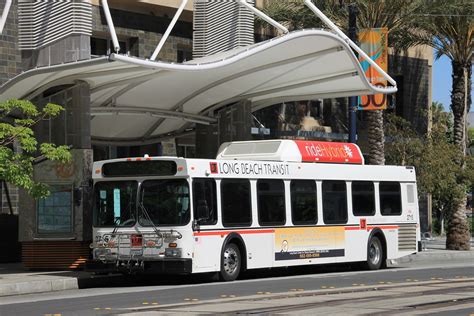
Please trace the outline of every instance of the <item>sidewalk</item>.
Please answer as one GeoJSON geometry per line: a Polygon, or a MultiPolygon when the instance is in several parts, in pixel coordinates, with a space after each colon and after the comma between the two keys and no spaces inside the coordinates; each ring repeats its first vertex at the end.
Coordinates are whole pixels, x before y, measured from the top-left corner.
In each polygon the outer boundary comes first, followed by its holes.
{"type": "Polygon", "coordinates": [[[447,261],[455,259],[471,259],[474,263],[474,238],[471,237],[471,251],[465,251],[445,250],[446,237],[433,237],[433,238],[422,241],[423,250],[417,254],[397,259],[395,264],[401,264],[411,262],[419,262],[435,260],[439,262],[440,261],[447,261]]]}
{"type": "MultiPolygon", "coordinates": [[[[0,296],[5,296],[67,290],[98,286],[111,285],[111,283],[116,283],[120,285],[121,276],[117,275],[98,276],[82,271],[29,271],[24,268],[21,263],[14,263],[12,264],[0,264],[0,296]]],[[[417,254],[400,259],[392,263],[396,265],[410,262],[443,261],[448,261],[454,259],[469,259],[474,263],[474,240],[471,239],[471,251],[452,251],[444,249],[445,240],[441,238],[434,238],[425,242],[425,250],[417,254]]]]}
{"type": "Polygon", "coordinates": [[[59,291],[73,289],[78,289],[78,279],[89,277],[88,273],[81,271],[30,271],[24,268],[21,263],[12,263],[10,264],[0,264],[0,296],[16,295],[21,294],[28,294],[44,292],[59,291]]]}

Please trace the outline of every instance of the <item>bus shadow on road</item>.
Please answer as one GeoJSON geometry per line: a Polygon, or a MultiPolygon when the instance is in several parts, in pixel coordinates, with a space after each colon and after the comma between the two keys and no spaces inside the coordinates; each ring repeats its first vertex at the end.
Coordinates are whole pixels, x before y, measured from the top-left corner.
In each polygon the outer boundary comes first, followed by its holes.
{"type": "MultiPolygon", "coordinates": [[[[94,288],[127,287],[150,286],[163,286],[192,284],[211,283],[221,282],[218,277],[218,273],[200,273],[202,274],[182,275],[142,274],[129,275],[121,274],[108,274],[100,275],[90,274],[89,277],[79,278],[78,285],[80,289],[89,288],[94,288]]],[[[318,274],[329,274],[341,272],[360,271],[364,271],[360,264],[334,264],[330,265],[300,266],[291,267],[256,269],[250,270],[243,272],[239,280],[247,280],[266,279],[278,277],[285,277],[300,276],[318,274]]]]}

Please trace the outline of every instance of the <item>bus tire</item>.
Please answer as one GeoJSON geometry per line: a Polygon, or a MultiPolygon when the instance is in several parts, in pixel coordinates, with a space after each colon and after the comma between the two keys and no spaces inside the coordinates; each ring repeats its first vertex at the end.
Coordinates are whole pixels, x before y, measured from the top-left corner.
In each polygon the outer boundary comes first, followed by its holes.
{"type": "Polygon", "coordinates": [[[225,245],[222,253],[221,264],[220,276],[222,280],[227,281],[232,281],[236,279],[239,275],[242,265],[242,260],[240,251],[237,245],[233,243],[229,243],[225,245]]]}
{"type": "Polygon", "coordinates": [[[367,255],[366,268],[369,270],[376,270],[380,269],[384,260],[384,252],[383,248],[382,243],[378,237],[377,236],[373,236],[369,241],[367,251],[367,255]]]}

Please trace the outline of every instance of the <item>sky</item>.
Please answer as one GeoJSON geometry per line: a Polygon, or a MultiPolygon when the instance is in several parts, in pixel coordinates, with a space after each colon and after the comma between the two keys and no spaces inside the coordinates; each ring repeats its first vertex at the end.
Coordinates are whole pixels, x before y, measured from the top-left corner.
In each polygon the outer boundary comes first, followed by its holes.
{"type": "MultiPolygon", "coordinates": [[[[452,87],[452,77],[451,79],[452,69],[450,60],[447,56],[443,56],[439,59],[434,61],[433,66],[433,74],[432,97],[433,101],[439,102],[443,104],[446,111],[449,111],[450,103],[451,103],[450,96],[451,91],[452,87]]],[[[471,94],[474,98],[474,83],[471,89],[471,94]]],[[[471,112],[474,112],[474,106],[471,106],[471,112]]]]}

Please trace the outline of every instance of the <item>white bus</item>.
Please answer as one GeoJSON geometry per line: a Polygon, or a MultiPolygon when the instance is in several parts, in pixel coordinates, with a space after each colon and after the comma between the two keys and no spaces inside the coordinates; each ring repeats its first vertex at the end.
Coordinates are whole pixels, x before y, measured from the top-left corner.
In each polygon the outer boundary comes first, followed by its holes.
{"type": "Polygon", "coordinates": [[[94,195],[93,260],[87,265],[90,270],[116,270],[124,272],[145,271],[186,274],[191,273],[218,272],[223,280],[235,280],[241,271],[250,269],[350,262],[364,262],[368,269],[378,269],[385,266],[386,260],[395,259],[415,253],[420,247],[420,235],[416,179],[414,167],[363,165],[363,156],[355,144],[290,140],[266,140],[227,143],[222,145],[216,159],[189,159],[173,157],[150,157],[117,159],[95,162],[93,167],[94,195]]]}

